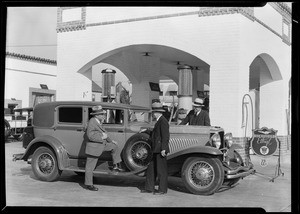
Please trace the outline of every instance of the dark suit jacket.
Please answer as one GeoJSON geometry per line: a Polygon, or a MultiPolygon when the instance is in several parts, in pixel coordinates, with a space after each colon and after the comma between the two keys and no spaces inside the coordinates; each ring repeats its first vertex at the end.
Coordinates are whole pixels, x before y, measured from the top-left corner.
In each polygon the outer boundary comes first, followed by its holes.
{"type": "Polygon", "coordinates": [[[159,153],[163,150],[165,150],[167,154],[168,153],[170,152],[169,145],[169,140],[170,136],[169,131],[169,126],[168,122],[164,116],[162,115],[156,123],[152,132],[151,139],[152,145],[152,152],[155,153],[159,153]]]}
{"type": "Polygon", "coordinates": [[[89,140],[90,141],[86,143],[86,148],[85,153],[89,155],[98,156],[100,156],[102,153],[105,147],[105,144],[111,141],[112,140],[108,137],[104,141],[102,138],[105,131],[105,130],[97,121],[93,116],[89,121],[86,133],[89,140]]]}
{"type": "Polygon", "coordinates": [[[210,126],[210,119],[207,111],[206,111],[202,109],[200,113],[196,116],[195,117],[194,110],[191,110],[188,114],[182,121],[180,124],[180,125],[184,125],[189,123],[189,125],[197,125],[206,126],[210,126]]]}

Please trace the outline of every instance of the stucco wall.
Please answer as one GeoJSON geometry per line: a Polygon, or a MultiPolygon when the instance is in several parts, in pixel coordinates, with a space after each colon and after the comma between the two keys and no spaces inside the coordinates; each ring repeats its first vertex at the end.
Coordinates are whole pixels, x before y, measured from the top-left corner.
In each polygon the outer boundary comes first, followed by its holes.
{"type": "MultiPolygon", "coordinates": [[[[266,13],[271,9],[268,4],[265,14],[261,10],[257,13],[261,20],[250,19],[240,13],[221,14],[214,14],[198,17],[197,8],[186,9],[184,15],[159,17],[155,19],[155,14],[148,13],[141,18],[135,13],[131,14],[128,10],[122,12],[122,8],[114,12],[112,9],[110,15],[104,16],[103,8],[86,8],[84,18],[88,24],[85,29],[58,33],[58,73],[57,84],[58,88],[57,99],[80,100],[89,99],[89,97],[82,98],[82,92],[90,90],[90,81],[85,71],[92,65],[99,62],[120,48],[138,44],[149,44],[162,45],[179,49],[195,56],[210,65],[210,115],[212,124],[224,127],[226,131],[232,132],[234,136],[241,137],[245,134],[241,127],[242,119],[242,97],[249,92],[249,67],[256,56],[265,53],[272,57],[278,66],[283,79],[261,88],[261,123],[271,128],[278,129],[280,134],[285,134],[285,128],[284,124],[286,120],[283,113],[287,105],[288,95],[288,89],[287,84],[290,77],[290,52],[291,48],[278,36],[282,23],[262,24],[262,20],[269,23],[272,19],[272,15],[276,14],[275,21],[279,23],[278,13],[274,10],[270,13],[266,13]],[[268,111],[269,106],[273,107],[272,111],[268,111]],[[273,33],[268,27],[273,29],[277,34],[273,33]],[[133,18],[137,20],[128,20],[133,18]],[[148,20],[145,16],[149,16],[148,20]]],[[[139,68],[132,66],[138,64],[133,57],[126,57],[130,60],[124,63],[124,69],[117,67],[126,73],[139,68]]],[[[144,82],[147,82],[150,77],[153,82],[156,76],[144,75],[144,82]]],[[[170,14],[175,11],[165,9],[164,14],[170,14]]],[[[144,96],[149,96],[148,92],[144,90],[144,96]]]]}
{"type": "Polygon", "coordinates": [[[9,99],[14,98],[18,100],[22,100],[22,106],[18,106],[18,108],[23,107],[29,107],[29,88],[35,88],[39,89],[41,88],[40,84],[46,84],[50,90],[56,90],[57,86],[56,85],[56,81],[57,69],[56,65],[47,64],[31,61],[20,59],[11,58],[7,57],[5,67],[5,99],[9,99]]]}

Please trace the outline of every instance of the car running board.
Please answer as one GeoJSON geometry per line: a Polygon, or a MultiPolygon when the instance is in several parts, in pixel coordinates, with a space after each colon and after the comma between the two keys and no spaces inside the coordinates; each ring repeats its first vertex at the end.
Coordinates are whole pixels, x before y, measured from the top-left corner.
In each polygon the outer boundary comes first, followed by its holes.
{"type": "MultiPolygon", "coordinates": [[[[146,171],[147,167],[145,167],[138,170],[134,171],[117,172],[110,170],[104,169],[106,170],[96,170],[92,172],[95,174],[99,174],[116,175],[120,175],[125,176],[132,175],[136,174],[135,175],[142,173],[146,171]]],[[[62,169],[65,170],[81,172],[85,172],[85,169],[74,167],[69,167],[62,169]]]]}

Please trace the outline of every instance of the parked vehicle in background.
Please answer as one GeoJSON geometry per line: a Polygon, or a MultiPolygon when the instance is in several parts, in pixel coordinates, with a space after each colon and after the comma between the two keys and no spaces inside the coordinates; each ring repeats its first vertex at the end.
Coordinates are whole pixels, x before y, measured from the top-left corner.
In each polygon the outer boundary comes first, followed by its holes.
{"type": "MultiPolygon", "coordinates": [[[[57,102],[42,103],[35,106],[33,112],[33,126],[24,129],[23,147],[26,148],[25,153],[14,155],[14,160],[24,160],[31,164],[33,172],[38,179],[44,181],[54,181],[59,178],[63,170],[70,170],[79,174],[85,172],[85,146],[88,139],[85,133],[93,106],[100,105],[107,111],[107,118],[103,125],[110,138],[116,141],[122,150],[122,163],[127,170],[118,174],[129,175],[135,174],[141,176],[152,158],[150,138],[154,123],[149,109],[145,107],[117,103],[73,101],[61,101],[57,102]]],[[[191,193],[205,195],[213,194],[224,184],[230,186],[236,183],[242,178],[255,172],[252,165],[246,165],[234,147],[231,133],[224,133],[223,128],[212,126],[182,126],[170,123],[170,152],[167,157],[168,171],[169,175],[181,177],[185,186],[191,193]]],[[[103,152],[99,159],[94,173],[115,174],[111,171],[112,165],[112,160],[109,152],[103,152]]]]}
{"type": "Polygon", "coordinates": [[[5,113],[5,120],[9,123],[10,129],[10,135],[8,135],[6,139],[10,136],[12,136],[17,140],[22,140],[24,128],[27,127],[32,119],[32,115],[33,109],[32,107],[28,107],[26,108],[22,108],[14,109],[13,112],[15,114],[5,113]]]}
{"type": "Polygon", "coordinates": [[[4,129],[5,127],[4,134],[5,140],[6,142],[8,138],[11,134],[11,128],[9,123],[5,118],[4,121],[4,129]]]}

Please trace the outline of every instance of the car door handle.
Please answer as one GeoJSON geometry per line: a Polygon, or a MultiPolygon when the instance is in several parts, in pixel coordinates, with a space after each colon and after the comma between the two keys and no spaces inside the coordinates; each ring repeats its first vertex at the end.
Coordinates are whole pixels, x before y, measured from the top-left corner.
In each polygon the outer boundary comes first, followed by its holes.
{"type": "Polygon", "coordinates": [[[118,130],[119,133],[123,133],[125,131],[122,130],[118,130]]]}
{"type": "Polygon", "coordinates": [[[85,129],[81,128],[79,128],[75,131],[83,131],[85,129]]]}

